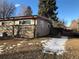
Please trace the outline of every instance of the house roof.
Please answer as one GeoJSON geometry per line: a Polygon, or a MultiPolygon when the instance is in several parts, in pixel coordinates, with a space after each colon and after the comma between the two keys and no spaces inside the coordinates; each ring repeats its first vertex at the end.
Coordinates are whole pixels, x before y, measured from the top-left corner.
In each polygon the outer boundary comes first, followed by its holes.
{"type": "Polygon", "coordinates": [[[12,17],[4,18],[0,18],[0,21],[10,21],[8,20],[13,21],[21,20],[22,18],[22,20],[25,19],[27,20],[28,19],[36,19],[38,17],[36,16],[15,16],[17,17],[12,17]]]}
{"type": "Polygon", "coordinates": [[[51,19],[49,19],[45,17],[41,16],[34,15],[32,16],[19,16],[6,18],[4,19],[5,18],[0,18],[0,21],[10,21],[8,20],[13,21],[22,20],[20,19],[25,20],[30,19],[37,20],[35,19],[40,20],[38,19],[46,21],[51,24],[52,24],[53,27],[61,28],[65,28],[65,26],[60,22],[55,21],[51,19]]]}

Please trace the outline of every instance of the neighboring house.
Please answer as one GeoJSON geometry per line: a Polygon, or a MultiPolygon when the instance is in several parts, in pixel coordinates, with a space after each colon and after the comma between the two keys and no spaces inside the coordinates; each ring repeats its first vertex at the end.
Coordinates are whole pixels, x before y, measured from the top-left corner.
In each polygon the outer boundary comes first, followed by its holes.
{"type": "Polygon", "coordinates": [[[8,35],[6,36],[19,37],[32,38],[41,36],[45,36],[49,34],[50,30],[50,20],[47,18],[39,16],[19,16],[15,17],[12,17],[4,19],[0,19],[0,34],[2,37],[4,32],[8,35]],[[1,35],[1,33],[2,33],[2,34],[1,35]]]}
{"type": "Polygon", "coordinates": [[[79,31],[79,19],[75,20],[74,19],[71,23],[70,28],[76,31],[79,31]]]}
{"type": "Polygon", "coordinates": [[[78,24],[77,20],[73,20],[70,26],[72,29],[77,29],[77,22],[78,24]]]}

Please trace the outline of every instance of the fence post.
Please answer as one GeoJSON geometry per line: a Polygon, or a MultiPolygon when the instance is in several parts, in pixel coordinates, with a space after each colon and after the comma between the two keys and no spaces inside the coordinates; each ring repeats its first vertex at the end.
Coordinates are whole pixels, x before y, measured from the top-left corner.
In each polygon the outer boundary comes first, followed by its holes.
{"type": "Polygon", "coordinates": [[[34,19],[34,39],[36,36],[36,19],[34,19]]]}
{"type": "Polygon", "coordinates": [[[53,57],[53,59],[57,59],[57,55],[56,52],[54,52],[53,57]]]}
{"type": "Polygon", "coordinates": [[[15,21],[12,22],[14,22],[12,28],[13,26],[13,33],[12,37],[14,37],[14,34],[15,30],[14,32],[15,21]]]}

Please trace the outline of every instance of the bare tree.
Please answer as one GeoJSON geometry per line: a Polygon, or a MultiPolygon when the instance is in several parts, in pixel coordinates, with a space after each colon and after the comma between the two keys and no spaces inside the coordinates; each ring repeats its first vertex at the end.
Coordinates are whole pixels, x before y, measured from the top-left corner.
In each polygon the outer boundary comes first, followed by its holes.
{"type": "Polygon", "coordinates": [[[15,9],[15,5],[11,3],[8,2],[10,1],[4,0],[0,0],[0,18],[5,18],[9,17],[13,15],[15,9]]]}
{"type": "MultiPolygon", "coordinates": [[[[22,5],[21,6],[21,11],[18,16],[31,16],[32,15],[32,11],[30,6],[26,7],[28,6],[22,5]]],[[[20,30],[21,26],[18,26],[17,36],[19,37],[20,36],[19,33],[21,29],[20,30]]],[[[22,21],[25,22],[27,21],[22,21]]],[[[29,23],[29,20],[28,21],[29,23]]],[[[23,32],[23,34],[24,34],[24,33],[23,32]]]]}
{"type": "Polygon", "coordinates": [[[22,12],[21,10],[21,15],[24,16],[31,16],[32,14],[32,10],[30,6],[26,7],[27,6],[23,5],[21,7],[22,12]]]}
{"type": "MultiPolygon", "coordinates": [[[[11,17],[14,13],[15,9],[15,5],[12,3],[11,3],[7,0],[0,0],[0,18],[3,18],[3,20],[8,17],[11,17]]],[[[9,31],[10,27],[6,26],[3,25],[7,25],[6,24],[5,20],[3,23],[2,21],[2,25],[4,26],[0,27],[1,28],[6,28],[2,30],[4,30],[3,35],[3,36],[7,36],[7,31],[5,33],[5,30],[7,30],[9,31]]],[[[12,30],[14,34],[14,26],[12,26],[12,30]]]]}

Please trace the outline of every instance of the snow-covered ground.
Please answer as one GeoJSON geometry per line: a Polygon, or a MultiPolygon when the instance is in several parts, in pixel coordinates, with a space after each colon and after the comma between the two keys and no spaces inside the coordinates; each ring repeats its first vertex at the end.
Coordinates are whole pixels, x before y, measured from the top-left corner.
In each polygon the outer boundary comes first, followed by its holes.
{"type": "Polygon", "coordinates": [[[58,55],[63,53],[64,51],[65,53],[65,43],[68,39],[68,38],[63,36],[60,38],[52,38],[48,40],[45,40],[41,41],[43,48],[43,52],[46,53],[52,54],[55,53],[58,55]]]}

